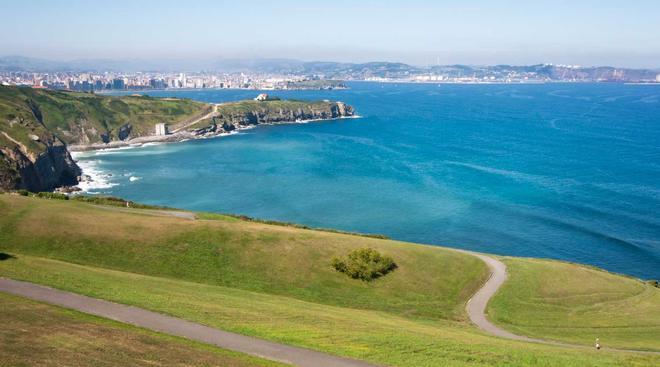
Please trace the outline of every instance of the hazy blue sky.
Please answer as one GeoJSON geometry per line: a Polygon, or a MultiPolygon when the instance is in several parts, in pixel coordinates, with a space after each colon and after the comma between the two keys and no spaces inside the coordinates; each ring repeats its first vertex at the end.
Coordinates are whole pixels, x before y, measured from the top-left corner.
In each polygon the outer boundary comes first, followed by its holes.
{"type": "Polygon", "coordinates": [[[341,0],[307,1],[282,0],[272,1],[196,1],[136,0],[130,1],[0,0],[0,55],[14,54],[55,59],[91,58],[156,58],[195,59],[253,57],[282,57],[309,60],[362,61],[382,60],[401,61],[415,64],[444,63],[492,64],[497,63],[525,64],[547,62],[589,65],[598,64],[643,67],[660,67],[660,1],[656,0],[495,1],[417,1],[345,1],[341,0]]]}

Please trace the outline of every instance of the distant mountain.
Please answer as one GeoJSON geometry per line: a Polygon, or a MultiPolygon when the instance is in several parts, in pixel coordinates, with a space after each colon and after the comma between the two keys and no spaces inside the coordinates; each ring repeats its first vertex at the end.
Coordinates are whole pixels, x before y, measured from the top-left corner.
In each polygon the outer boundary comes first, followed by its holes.
{"type": "Polygon", "coordinates": [[[67,61],[56,61],[18,56],[0,57],[0,71],[55,72],[69,71],[73,72],[96,71],[134,72],[138,71],[171,72],[194,72],[201,71],[235,73],[239,72],[273,74],[290,74],[314,76],[327,79],[358,80],[373,78],[405,79],[426,75],[442,75],[448,78],[463,78],[505,80],[513,78],[517,80],[556,81],[600,81],[623,82],[644,82],[657,81],[659,71],[650,69],[617,68],[609,66],[582,67],[563,65],[543,64],[518,66],[514,65],[477,66],[471,65],[441,65],[424,67],[394,62],[347,63],[341,62],[313,61],[309,62],[291,59],[224,59],[207,61],[201,60],[193,61],[170,59],[145,60],[141,59],[114,60],[106,59],[83,59],[67,61]]]}

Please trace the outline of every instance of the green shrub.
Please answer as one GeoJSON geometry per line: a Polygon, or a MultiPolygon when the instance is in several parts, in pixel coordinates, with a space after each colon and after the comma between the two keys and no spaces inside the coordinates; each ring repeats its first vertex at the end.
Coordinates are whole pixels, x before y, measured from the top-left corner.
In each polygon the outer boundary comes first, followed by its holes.
{"type": "Polygon", "coordinates": [[[19,195],[24,196],[30,196],[31,192],[25,189],[20,189],[16,191],[19,195]]]}
{"type": "Polygon", "coordinates": [[[333,258],[331,264],[334,269],[354,279],[359,279],[365,281],[371,281],[385,275],[398,267],[391,257],[384,255],[373,249],[369,248],[363,248],[351,251],[345,258],[333,258]]]}
{"type": "Polygon", "coordinates": [[[37,197],[42,198],[50,199],[67,200],[69,199],[68,195],[60,193],[50,192],[40,192],[36,194],[37,197]]]}

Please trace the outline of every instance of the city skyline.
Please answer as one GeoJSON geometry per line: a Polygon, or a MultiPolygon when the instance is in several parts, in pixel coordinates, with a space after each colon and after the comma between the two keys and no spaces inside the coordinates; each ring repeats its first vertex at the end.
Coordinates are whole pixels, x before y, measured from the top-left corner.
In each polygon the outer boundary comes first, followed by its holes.
{"type": "Polygon", "coordinates": [[[308,61],[323,60],[343,62],[396,61],[417,65],[448,64],[490,65],[497,64],[519,65],[545,63],[650,68],[660,68],[660,26],[653,15],[660,13],[660,4],[652,1],[625,3],[621,1],[583,1],[577,4],[566,1],[540,2],[505,1],[496,3],[475,0],[467,4],[455,2],[394,1],[383,7],[373,0],[354,4],[346,1],[322,2],[280,1],[275,4],[261,1],[246,2],[213,2],[199,0],[183,6],[173,1],[105,2],[59,1],[4,2],[1,6],[4,14],[12,14],[1,23],[0,41],[3,55],[16,55],[55,60],[92,59],[161,59],[194,61],[241,58],[288,58],[308,61]]]}

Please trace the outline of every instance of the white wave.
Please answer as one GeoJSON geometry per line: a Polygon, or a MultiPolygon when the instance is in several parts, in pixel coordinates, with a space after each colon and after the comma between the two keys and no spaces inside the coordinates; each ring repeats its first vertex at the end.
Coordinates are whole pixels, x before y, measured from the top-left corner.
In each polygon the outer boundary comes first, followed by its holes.
{"type": "Polygon", "coordinates": [[[84,152],[76,152],[74,153],[78,153],[83,156],[87,155],[88,156],[98,156],[115,154],[119,154],[126,150],[134,149],[139,147],[139,145],[131,145],[127,146],[117,147],[112,148],[108,148],[100,149],[92,151],[84,152]]]}
{"type": "Polygon", "coordinates": [[[133,182],[134,181],[140,180],[141,178],[142,177],[132,176],[129,179],[129,181],[133,182]]]}
{"type": "Polygon", "coordinates": [[[79,160],[77,163],[82,170],[83,176],[89,176],[90,180],[84,180],[78,183],[77,187],[81,189],[81,192],[86,193],[92,191],[96,191],[106,189],[116,186],[118,184],[110,182],[109,174],[99,169],[97,165],[100,162],[97,160],[79,160]]]}

